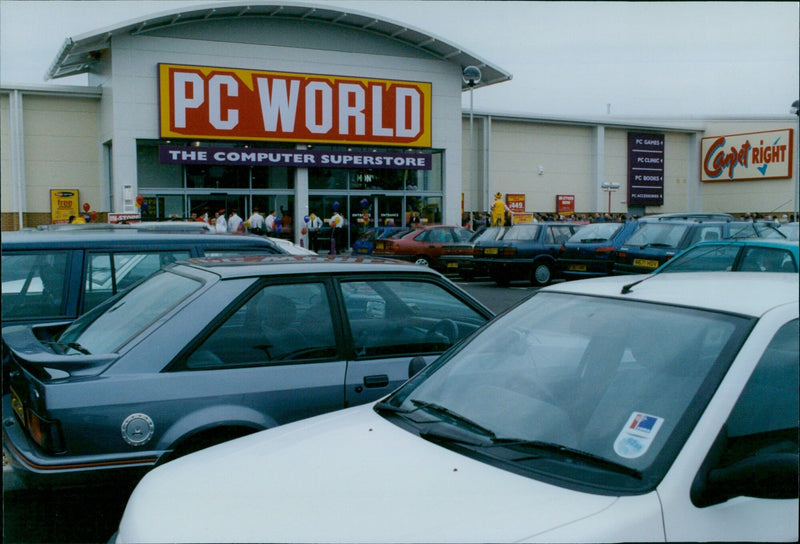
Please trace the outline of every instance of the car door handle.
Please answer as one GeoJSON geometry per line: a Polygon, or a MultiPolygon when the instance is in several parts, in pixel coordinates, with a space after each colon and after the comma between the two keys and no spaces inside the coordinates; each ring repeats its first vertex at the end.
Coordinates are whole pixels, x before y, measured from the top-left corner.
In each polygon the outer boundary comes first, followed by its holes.
{"type": "Polygon", "coordinates": [[[389,379],[388,375],[379,375],[365,376],[363,380],[365,387],[370,388],[376,388],[385,387],[389,385],[389,379]]]}

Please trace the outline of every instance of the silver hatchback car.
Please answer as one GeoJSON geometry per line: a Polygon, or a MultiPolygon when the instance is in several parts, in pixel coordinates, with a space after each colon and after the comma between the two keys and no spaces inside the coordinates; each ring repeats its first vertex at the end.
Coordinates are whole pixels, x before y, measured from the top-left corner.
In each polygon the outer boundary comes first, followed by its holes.
{"type": "Polygon", "coordinates": [[[12,465],[29,485],[85,485],[117,475],[134,480],[157,464],[229,439],[329,411],[373,401],[389,393],[408,378],[413,358],[418,368],[475,331],[492,318],[492,312],[434,270],[386,260],[264,255],[244,257],[188,260],[172,264],[76,320],[66,328],[50,326],[15,326],[3,328],[3,338],[10,350],[10,393],[3,397],[3,447],[12,465]]]}

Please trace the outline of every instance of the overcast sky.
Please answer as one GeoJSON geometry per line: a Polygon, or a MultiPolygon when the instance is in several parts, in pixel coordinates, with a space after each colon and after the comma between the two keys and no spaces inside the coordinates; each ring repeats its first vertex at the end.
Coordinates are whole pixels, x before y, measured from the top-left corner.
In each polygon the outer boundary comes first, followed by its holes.
{"type": "MultiPolygon", "coordinates": [[[[511,81],[474,91],[474,106],[477,111],[525,113],[560,116],[650,116],[693,117],[724,115],[785,115],[800,93],[800,2],[539,2],[368,0],[310,0],[303,4],[324,4],[373,14],[426,31],[457,45],[514,75],[511,81]]],[[[69,1],[0,0],[0,82],[5,85],[86,84],[85,76],[45,81],[44,76],[65,39],[133,19],[189,5],[205,5],[208,1],[79,0],[69,1]]],[[[467,92],[462,103],[470,105],[467,92]]]]}

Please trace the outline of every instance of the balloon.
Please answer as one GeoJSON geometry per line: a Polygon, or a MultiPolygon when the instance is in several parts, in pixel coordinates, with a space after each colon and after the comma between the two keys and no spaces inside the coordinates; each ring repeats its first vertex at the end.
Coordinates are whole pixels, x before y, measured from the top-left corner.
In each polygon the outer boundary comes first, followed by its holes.
{"type": "Polygon", "coordinates": [[[362,209],[366,209],[369,205],[369,202],[367,198],[362,198],[360,202],[362,209]]]}
{"type": "Polygon", "coordinates": [[[144,197],[140,194],[136,196],[136,205],[139,207],[141,207],[144,201],[144,197]]]}
{"type": "Polygon", "coordinates": [[[303,235],[307,234],[307,228],[303,227],[305,228],[302,228],[302,231],[301,231],[303,235]]]}
{"type": "Polygon", "coordinates": [[[89,211],[91,207],[89,203],[84,203],[83,205],[83,209],[86,213],[87,212],[89,211]]]}
{"type": "Polygon", "coordinates": [[[305,223],[309,223],[310,222],[310,218],[307,214],[305,217],[304,215],[304,221],[305,223]]]}
{"type": "Polygon", "coordinates": [[[88,213],[90,217],[93,222],[97,220],[98,215],[96,211],[92,211],[88,213]]]}
{"type": "Polygon", "coordinates": [[[340,206],[339,202],[337,201],[335,201],[332,206],[332,207],[334,211],[338,211],[340,206]]]}

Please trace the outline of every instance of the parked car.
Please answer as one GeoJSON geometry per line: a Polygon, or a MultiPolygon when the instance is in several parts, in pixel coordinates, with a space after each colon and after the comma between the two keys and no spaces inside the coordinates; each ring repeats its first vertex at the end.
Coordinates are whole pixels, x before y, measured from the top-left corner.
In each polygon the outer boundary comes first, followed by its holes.
{"type": "Polygon", "coordinates": [[[476,267],[473,261],[473,252],[475,244],[481,240],[500,240],[508,227],[484,227],[473,233],[469,239],[463,242],[456,242],[442,245],[441,255],[439,259],[440,264],[445,271],[449,273],[457,272],[460,277],[468,281],[472,281],[477,277],[488,275],[483,267],[476,267]]]}
{"type": "Polygon", "coordinates": [[[756,271],[797,273],[800,260],[797,241],[773,239],[744,239],[742,240],[723,240],[715,242],[701,242],[689,248],[656,269],[654,273],[676,272],[719,271],[751,272],[756,271]]]}
{"type": "Polygon", "coordinates": [[[630,288],[631,277],[610,277],[555,284],[541,290],[422,371],[383,401],[302,421],[223,444],[161,466],[146,476],[131,495],[116,535],[116,543],[225,541],[246,542],[493,542],[798,541],[798,276],[793,274],[686,273],[637,276],[646,280],[630,288]]]}
{"type": "Polygon", "coordinates": [[[152,226],[86,224],[2,233],[2,325],[70,321],[167,264],[175,261],[192,257],[218,257],[249,254],[284,254],[286,250],[268,239],[254,235],[180,231],[175,232],[152,226]]]}
{"type": "Polygon", "coordinates": [[[289,240],[281,238],[268,237],[267,239],[282,249],[284,253],[296,255],[316,255],[316,252],[295,243],[289,240]]]}
{"type": "Polygon", "coordinates": [[[580,229],[561,245],[556,261],[556,269],[557,275],[567,280],[610,275],[613,271],[615,253],[620,247],[635,231],[639,225],[638,221],[633,220],[625,222],[599,222],[590,224],[580,229]]]}
{"type": "Polygon", "coordinates": [[[445,270],[439,260],[444,245],[456,242],[462,242],[468,240],[473,233],[471,230],[462,227],[443,225],[435,225],[431,226],[418,226],[407,232],[397,233],[387,238],[376,240],[374,244],[373,255],[408,261],[424,266],[429,266],[435,269],[445,270]]]}
{"type": "Polygon", "coordinates": [[[800,223],[796,222],[790,222],[781,224],[778,228],[786,237],[787,239],[792,240],[800,240],[800,223]]]}
{"type": "Polygon", "coordinates": [[[766,222],[738,221],[728,214],[664,214],[644,217],[639,220],[641,224],[638,230],[628,238],[615,254],[615,263],[613,269],[614,274],[628,274],[649,273],[690,246],[698,242],[725,239],[759,238],[784,239],[785,237],[774,225],[766,222]]]}
{"type": "Polygon", "coordinates": [[[494,281],[499,285],[506,285],[513,280],[529,280],[533,286],[546,286],[554,277],[555,262],[561,246],[585,224],[571,222],[546,222],[538,223],[519,224],[510,227],[500,240],[479,241],[474,245],[473,260],[474,264],[485,268],[494,281]]]}
{"type": "Polygon", "coordinates": [[[486,323],[493,313],[440,274],[426,268],[388,261],[291,255],[195,259],[175,263],[74,321],[70,326],[5,326],[1,334],[10,351],[10,393],[3,398],[3,448],[22,480],[33,486],[85,485],[117,477],[134,479],[158,464],[221,441],[332,410],[369,402],[388,394],[407,379],[410,360],[430,361],[486,323]]]}
{"type": "Polygon", "coordinates": [[[371,254],[373,250],[375,240],[386,238],[403,231],[409,231],[410,229],[406,227],[394,227],[382,226],[368,229],[365,233],[360,236],[353,244],[352,249],[352,254],[371,254]]]}

